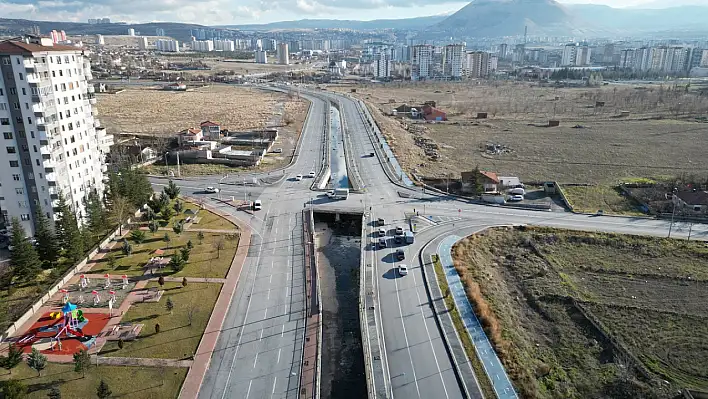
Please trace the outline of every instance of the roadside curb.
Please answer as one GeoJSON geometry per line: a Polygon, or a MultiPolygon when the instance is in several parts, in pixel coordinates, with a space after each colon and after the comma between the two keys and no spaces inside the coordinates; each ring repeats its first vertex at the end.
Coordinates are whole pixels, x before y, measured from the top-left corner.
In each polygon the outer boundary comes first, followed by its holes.
{"type": "Polygon", "coordinates": [[[207,325],[201,339],[196,353],[193,359],[193,364],[190,368],[180,390],[179,398],[192,399],[197,397],[207,371],[225,320],[231,305],[250,246],[251,236],[251,229],[239,220],[222,212],[210,205],[204,204],[204,208],[228,220],[238,226],[241,231],[238,246],[227,275],[226,282],[222,286],[221,291],[213,309],[207,325]]]}

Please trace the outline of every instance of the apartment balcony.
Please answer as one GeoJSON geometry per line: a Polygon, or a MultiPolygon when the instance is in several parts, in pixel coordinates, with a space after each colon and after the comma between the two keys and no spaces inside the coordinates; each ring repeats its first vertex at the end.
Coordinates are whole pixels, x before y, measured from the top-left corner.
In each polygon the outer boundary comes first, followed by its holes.
{"type": "Polygon", "coordinates": [[[95,128],[100,128],[101,126],[101,124],[99,120],[98,119],[94,119],[94,120],[93,124],[95,128]]]}
{"type": "Polygon", "coordinates": [[[35,73],[29,73],[31,74],[27,74],[26,78],[28,83],[32,85],[35,85],[40,83],[41,79],[40,75],[35,73]]]}
{"type": "Polygon", "coordinates": [[[25,59],[24,61],[23,59],[23,65],[26,70],[31,71],[29,70],[34,71],[36,68],[36,64],[33,60],[29,59],[25,59]]]}
{"type": "Polygon", "coordinates": [[[95,88],[92,84],[88,84],[87,88],[87,92],[92,94],[95,93],[95,88]]]}
{"type": "Polygon", "coordinates": [[[38,125],[45,125],[46,123],[46,121],[44,117],[36,117],[35,119],[35,123],[38,125]]]}
{"type": "Polygon", "coordinates": [[[89,98],[88,102],[90,103],[88,104],[95,105],[97,102],[96,98],[89,98]]]}
{"type": "MultiPolygon", "coordinates": [[[[50,169],[53,170],[56,166],[56,162],[50,158],[51,159],[43,159],[42,164],[45,169],[45,172],[50,169]]],[[[51,175],[55,175],[54,171],[53,173],[48,173],[46,174],[47,176],[51,175]]],[[[49,180],[49,177],[47,177],[47,180],[49,180]]]]}
{"type": "MultiPolygon", "coordinates": [[[[36,95],[38,101],[34,104],[33,102],[32,108],[36,118],[37,117],[43,116],[46,111],[46,107],[41,103],[39,97],[37,96],[36,95]]],[[[34,98],[35,96],[33,96],[33,101],[34,103],[34,98]]]]}

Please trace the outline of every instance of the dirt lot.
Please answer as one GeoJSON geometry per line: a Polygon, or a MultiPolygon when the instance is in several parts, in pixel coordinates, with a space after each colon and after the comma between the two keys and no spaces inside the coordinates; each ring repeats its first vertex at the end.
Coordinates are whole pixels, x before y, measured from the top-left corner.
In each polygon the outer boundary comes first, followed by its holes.
{"type": "Polygon", "coordinates": [[[159,135],[173,135],[177,132],[190,127],[198,127],[201,122],[208,120],[220,123],[222,127],[234,131],[241,131],[266,127],[266,123],[274,117],[277,102],[293,101],[284,94],[272,93],[241,86],[231,86],[215,85],[182,92],[173,92],[147,88],[130,88],[118,94],[98,94],[99,118],[110,133],[145,133],[159,135]]]}
{"type": "Polygon", "coordinates": [[[708,301],[708,270],[704,267],[708,259],[708,249],[701,243],[662,239],[535,228],[522,230],[496,229],[464,240],[454,248],[456,268],[461,272],[470,298],[511,377],[520,396],[532,398],[628,398],[671,397],[681,388],[708,389],[708,301]]]}
{"type": "MultiPolygon", "coordinates": [[[[448,173],[459,176],[459,172],[479,167],[506,175],[518,176],[525,180],[556,180],[562,182],[613,183],[622,178],[693,173],[708,170],[708,160],[703,155],[708,147],[704,145],[708,124],[695,122],[695,116],[704,115],[708,105],[708,98],[687,94],[684,89],[657,85],[640,88],[628,85],[614,85],[597,88],[556,88],[532,86],[528,83],[474,82],[469,83],[403,84],[356,86],[356,95],[367,101],[375,113],[404,167],[423,176],[441,177],[448,173]],[[437,101],[437,107],[448,113],[449,122],[433,124],[410,124],[384,115],[400,104],[419,104],[430,100],[437,101]],[[438,148],[440,159],[436,161],[427,157],[415,143],[415,136],[430,139],[438,148]],[[487,144],[501,145],[508,150],[498,153],[487,151],[487,144]],[[560,120],[560,127],[542,127],[551,119],[560,120]],[[475,120],[477,112],[488,112],[489,119],[475,120]],[[630,111],[630,117],[617,118],[621,111],[630,111]],[[596,101],[605,101],[605,106],[596,108],[596,101]],[[658,115],[668,119],[655,120],[658,115]]],[[[329,88],[348,92],[352,86],[329,88]]]]}
{"type": "MultiPolygon", "coordinates": [[[[186,63],[197,60],[203,62],[212,69],[207,71],[203,70],[196,70],[174,71],[175,72],[181,72],[186,74],[199,75],[210,74],[231,71],[238,75],[242,75],[269,72],[284,72],[289,70],[303,68],[299,65],[281,65],[273,63],[276,58],[268,59],[272,63],[266,64],[258,64],[253,60],[226,60],[214,58],[207,58],[197,59],[190,57],[171,57],[164,59],[170,62],[181,63],[186,63]]],[[[170,72],[168,69],[163,72],[170,72]]]]}

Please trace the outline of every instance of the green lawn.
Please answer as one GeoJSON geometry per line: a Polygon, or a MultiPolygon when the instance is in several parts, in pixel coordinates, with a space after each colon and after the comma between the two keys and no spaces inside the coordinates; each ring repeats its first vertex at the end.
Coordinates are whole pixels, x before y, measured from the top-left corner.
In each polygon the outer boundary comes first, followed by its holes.
{"type": "MultiPolygon", "coordinates": [[[[160,301],[156,303],[135,303],[123,317],[122,322],[144,323],[145,325],[136,341],[126,342],[123,349],[119,349],[115,341],[110,341],[102,348],[101,356],[136,357],[178,359],[186,359],[193,355],[197,348],[208,321],[221,288],[221,284],[189,283],[185,288],[179,283],[166,282],[163,288],[165,292],[160,301]],[[171,314],[166,309],[165,305],[169,297],[175,306],[171,314]],[[160,323],[161,331],[155,334],[155,323],[160,323]],[[189,326],[189,314],[191,310],[193,314],[192,324],[189,326]]],[[[156,282],[151,282],[147,287],[159,287],[156,282]]]]}
{"type": "Polygon", "coordinates": [[[105,380],[112,392],[112,397],[131,398],[139,399],[146,398],[160,398],[171,399],[177,397],[188,368],[158,368],[136,367],[104,366],[92,367],[86,374],[84,379],[80,373],[74,373],[72,364],[63,364],[49,363],[46,369],[42,372],[42,376],[38,378],[36,372],[23,363],[14,369],[11,374],[0,374],[0,382],[12,378],[19,380],[28,387],[28,399],[46,399],[50,388],[56,384],[59,388],[63,398],[96,398],[96,390],[101,379],[105,380]]]}
{"type": "Polygon", "coordinates": [[[574,211],[586,213],[594,213],[601,209],[606,214],[645,215],[639,209],[636,203],[631,198],[623,197],[617,189],[618,188],[602,185],[596,186],[567,186],[563,188],[567,198],[571,204],[574,211]]]}
{"type": "MultiPolygon", "coordinates": [[[[143,267],[150,258],[156,256],[152,253],[157,249],[165,249],[164,257],[168,257],[186,245],[190,239],[194,245],[189,261],[181,272],[175,276],[206,277],[224,278],[227,273],[238,245],[238,240],[230,240],[226,238],[227,234],[211,233],[204,233],[204,242],[200,245],[197,232],[185,232],[177,236],[174,232],[158,231],[154,236],[151,232],[146,231],[147,240],[140,245],[129,239],[134,251],[129,257],[122,254],[122,243],[118,243],[110,252],[116,257],[116,266],[114,270],[110,268],[105,257],[95,264],[90,273],[100,273],[125,274],[131,276],[138,276],[144,273],[143,267]],[[223,236],[225,247],[218,254],[213,244],[223,236]],[[171,238],[169,245],[163,239],[166,232],[171,238]]],[[[171,268],[167,267],[162,270],[167,274],[173,274],[171,268]]]]}
{"type": "MultiPolygon", "coordinates": [[[[222,217],[210,211],[204,209],[199,211],[197,216],[201,218],[198,223],[190,225],[192,229],[203,229],[226,230],[237,230],[237,227],[233,223],[222,217]]],[[[191,209],[195,210],[199,209],[199,205],[188,202],[185,202],[185,209],[191,209]]],[[[184,219],[183,214],[179,220],[184,219]]]]}
{"type": "Polygon", "coordinates": [[[0,290],[0,330],[4,331],[6,329],[26,311],[27,311],[40,296],[44,294],[46,287],[42,286],[40,295],[35,285],[22,285],[14,288],[10,294],[6,289],[0,290]]]}
{"type": "MultiPolygon", "coordinates": [[[[232,167],[224,165],[214,164],[184,164],[180,166],[180,171],[182,176],[197,176],[221,174],[233,173],[237,173],[249,170],[243,167],[232,167]]],[[[158,164],[144,166],[143,169],[146,173],[156,175],[165,175],[168,173],[168,169],[176,175],[177,171],[175,164],[167,166],[158,164]]]]}

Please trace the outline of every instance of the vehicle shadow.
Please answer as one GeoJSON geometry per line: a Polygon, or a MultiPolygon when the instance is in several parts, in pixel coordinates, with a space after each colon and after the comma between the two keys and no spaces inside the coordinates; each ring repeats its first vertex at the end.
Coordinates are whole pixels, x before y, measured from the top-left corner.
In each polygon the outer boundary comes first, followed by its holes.
{"type": "Polygon", "coordinates": [[[392,268],[390,269],[382,275],[383,278],[388,279],[390,280],[399,278],[400,277],[398,273],[396,268],[392,268]]]}
{"type": "Polygon", "coordinates": [[[390,253],[388,254],[382,258],[382,261],[386,263],[395,263],[398,261],[399,261],[396,257],[395,253],[390,253]]]}

